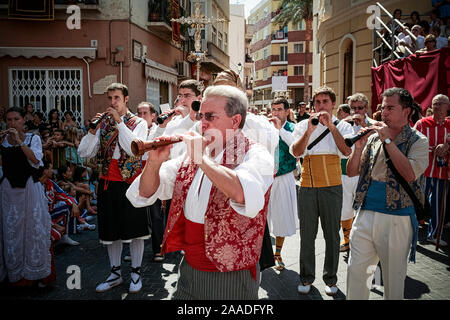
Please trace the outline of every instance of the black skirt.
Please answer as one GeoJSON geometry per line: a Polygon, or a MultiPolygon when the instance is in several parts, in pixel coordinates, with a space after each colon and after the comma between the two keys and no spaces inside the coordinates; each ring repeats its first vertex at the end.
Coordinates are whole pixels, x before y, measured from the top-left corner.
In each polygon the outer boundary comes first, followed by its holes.
{"type": "Polygon", "coordinates": [[[148,218],[145,208],[135,208],[128,199],[125,194],[129,186],[126,182],[112,181],[106,181],[107,186],[107,190],[104,190],[105,183],[105,179],[100,179],[98,189],[98,197],[97,201],[98,215],[98,229],[100,242],[110,242],[120,240],[127,242],[137,238],[150,238],[150,230],[148,224],[148,218]]]}

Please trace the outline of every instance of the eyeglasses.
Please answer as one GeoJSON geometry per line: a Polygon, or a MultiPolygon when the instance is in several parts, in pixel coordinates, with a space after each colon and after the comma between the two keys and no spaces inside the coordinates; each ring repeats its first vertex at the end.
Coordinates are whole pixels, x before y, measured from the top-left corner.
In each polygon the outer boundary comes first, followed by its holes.
{"type": "Polygon", "coordinates": [[[179,99],[183,97],[186,99],[190,99],[188,98],[193,97],[196,95],[188,94],[178,94],[177,97],[177,99],[179,99]]]}
{"type": "Polygon", "coordinates": [[[204,119],[209,122],[214,121],[215,118],[219,118],[212,112],[207,112],[203,114],[204,113],[198,112],[197,112],[195,117],[199,122],[202,118],[206,118],[204,119]]]}
{"type": "Polygon", "coordinates": [[[351,107],[352,110],[363,110],[366,108],[362,106],[358,106],[356,107],[351,107]]]}

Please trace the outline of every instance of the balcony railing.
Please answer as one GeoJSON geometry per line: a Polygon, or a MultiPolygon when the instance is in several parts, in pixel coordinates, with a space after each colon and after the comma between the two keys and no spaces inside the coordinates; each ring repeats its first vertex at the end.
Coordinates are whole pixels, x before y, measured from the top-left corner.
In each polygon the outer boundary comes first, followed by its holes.
{"type": "Polygon", "coordinates": [[[288,34],[282,30],[275,31],[277,32],[272,33],[271,38],[273,40],[287,40],[288,38],[288,34]]]}
{"type": "Polygon", "coordinates": [[[215,59],[221,64],[225,66],[228,66],[229,64],[229,56],[212,42],[208,42],[207,44],[207,48],[208,56],[210,56],[215,59]]]}

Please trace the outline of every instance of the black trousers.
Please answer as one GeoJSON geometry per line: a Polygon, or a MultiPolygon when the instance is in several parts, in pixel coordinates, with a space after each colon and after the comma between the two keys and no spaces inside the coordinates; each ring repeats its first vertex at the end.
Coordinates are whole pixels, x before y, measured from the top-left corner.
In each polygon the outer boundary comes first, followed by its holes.
{"type": "Polygon", "coordinates": [[[165,229],[166,221],[161,205],[162,204],[159,198],[153,205],[146,207],[149,220],[149,224],[151,229],[152,246],[153,254],[156,254],[160,252],[165,229]]]}

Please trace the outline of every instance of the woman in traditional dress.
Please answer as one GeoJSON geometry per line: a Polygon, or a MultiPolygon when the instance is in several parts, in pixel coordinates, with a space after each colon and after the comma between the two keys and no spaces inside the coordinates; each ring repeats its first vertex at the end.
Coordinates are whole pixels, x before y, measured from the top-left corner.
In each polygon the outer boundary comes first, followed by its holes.
{"type": "Polygon", "coordinates": [[[21,109],[13,107],[6,111],[7,130],[0,133],[0,148],[2,157],[4,177],[0,184],[0,282],[7,278],[11,283],[28,284],[37,280],[43,280],[51,274],[50,234],[51,222],[43,187],[33,175],[42,163],[42,146],[40,136],[23,132],[24,121],[24,113],[21,109]]]}

